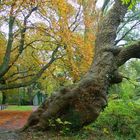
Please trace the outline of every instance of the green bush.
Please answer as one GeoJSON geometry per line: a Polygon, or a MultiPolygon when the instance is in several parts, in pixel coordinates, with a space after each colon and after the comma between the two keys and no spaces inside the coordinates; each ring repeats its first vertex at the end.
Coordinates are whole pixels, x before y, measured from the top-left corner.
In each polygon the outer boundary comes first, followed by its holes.
{"type": "Polygon", "coordinates": [[[122,139],[138,139],[136,138],[140,137],[140,105],[138,102],[134,102],[130,100],[129,101],[125,101],[121,99],[122,100],[118,99],[120,100],[114,100],[110,101],[109,105],[108,106],[105,110],[106,111],[102,112],[100,116],[94,124],[95,128],[100,130],[104,133],[109,135],[113,135],[115,138],[116,139],[122,139]]]}

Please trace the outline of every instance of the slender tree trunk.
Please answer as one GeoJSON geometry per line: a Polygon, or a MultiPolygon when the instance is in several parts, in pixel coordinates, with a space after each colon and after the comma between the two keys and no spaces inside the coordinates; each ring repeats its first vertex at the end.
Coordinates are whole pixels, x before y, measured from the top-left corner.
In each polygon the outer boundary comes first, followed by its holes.
{"type": "Polygon", "coordinates": [[[33,105],[33,89],[32,85],[28,87],[27,88],[27,92],[29,99],[29,104],[32,105],[33,105]]]}
{"type": "Polygon", "coordinates": [[[5,93],[6,92],[2,92],[2,104],[6,104],[7,97],[5,93]]]}
{"type": "Polygon", "coordinates": [[[113,48],[115,43],[116,31],[120,23],[123,19],[127,10],[127,6],[121,4],[121,0],[115,0],[115,3],[112,9],[108,13],[106,17],[104,17],[100,23],[98,32],[95,44],[95,53],[94,60],[89,71],[77,84],[67,87],[65,87],[55,93],[42,104],[29,118],[28,122],[24,128],[45,129],[50,129],[54,127],[52,124],[55,124],[55,128],[59,129],[61,126],[55,119],[59,118],[63,121],[67,121],[71,123],[69,126],[72,129],[78,129],[85,125],[86,125],[96,120],[100,113],[104,108],[107,104],[107,98],[108,88],[114,83],[118,83],[122,81],[122,77],[118,74],[117,69],[118,71],[119,64],[117,60],[118,55],[121,51],[113,48]]]}

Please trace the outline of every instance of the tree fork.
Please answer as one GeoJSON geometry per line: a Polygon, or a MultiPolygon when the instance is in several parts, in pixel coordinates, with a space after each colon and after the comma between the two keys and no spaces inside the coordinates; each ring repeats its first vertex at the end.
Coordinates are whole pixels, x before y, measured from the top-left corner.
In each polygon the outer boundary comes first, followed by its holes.
{"type": "MultiPolygon", "coordinates": [[[[95,53],[93,62],[90,69],[87,73],[77,84],[72,87],[66,87],[58,91],[46,100],[36,111],[31,114],[25,127],[23,128],[26,129],[31,128],[44,130],[53,128],[52,123],[56,125],[55,129],[61,129],[60,125],[56,121],[57,118],[59,118],[63,121],[67,121],[71,123],[69,126],[72,129],[78,129],[96,120],[100,113],[104,108],[107,104],[107,96],[108,90],[113,82],[113,76],[115,80],[118,76],[117,72],[118,68],[121,64],[121,60],[119,56],[126,56],[121,50],[117,51],[110,49],[114,46],[115,42],[117,29],[120,23],[123,19],[127,10],[128,5],[122,5],[121,0],[115,0],[115,3],[112,9],[108,12],[107,16],[104,17],[99,26],[99,30],[96,36],[97,36],[95,44],[95,53]]],[[[115,81],[116,83],[121,82],[120,78],[119,80],[115,81]]]]}

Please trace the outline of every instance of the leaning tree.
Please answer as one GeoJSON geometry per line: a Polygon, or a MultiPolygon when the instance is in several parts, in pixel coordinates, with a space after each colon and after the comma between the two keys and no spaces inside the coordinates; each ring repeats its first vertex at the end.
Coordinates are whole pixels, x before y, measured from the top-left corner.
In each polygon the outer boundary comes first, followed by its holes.
{"type": "Polygon", "coordinates": [[[114,84],[122,82],[123,76],[119,72],[119,67],[123,65],[127,61],[132,58],[140,58],[140,42],[139,40],[125,47],[120,48],[116,48],[115,43],[117,30],[120,24],[123,20],[128,8],[129,4],[122,4],[122,0],[115,0],[114,5],[100,21],[99,28],[96,36],[95,47],[95,52],[93,62],[89,70],[81,80],[77,83],[71,86],[66,87],[62,88],[56,92],[43,103],[36,111],[31,114],[25,127],[24,128],[44,129],[48,129],[52,128],[55,123],[56,128],[60,128],[57,120],[58,118],[63,121],[66,121],[70,122],[69,126],[73,129],[77,129],[92,122],[96,120],[100,113],[104,108],[107,104],[107,96],[109,87],[114,84]]]}

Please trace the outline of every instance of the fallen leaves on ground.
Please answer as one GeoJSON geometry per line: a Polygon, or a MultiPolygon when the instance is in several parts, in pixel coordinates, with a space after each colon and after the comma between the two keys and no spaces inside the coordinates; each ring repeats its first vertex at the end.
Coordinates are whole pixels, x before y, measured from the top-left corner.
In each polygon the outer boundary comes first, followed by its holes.
{"type": "Polygon", "coordinates": [[[28,118],[32,112],[33,111],[9,111],[3,110],[5,111],[0,111],[0,129],[10,130],[14,130],[17,129],[22,128],[27,121],[28,118]]]}

